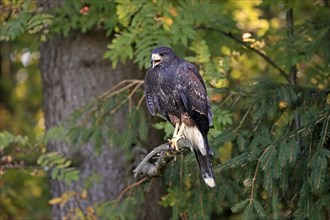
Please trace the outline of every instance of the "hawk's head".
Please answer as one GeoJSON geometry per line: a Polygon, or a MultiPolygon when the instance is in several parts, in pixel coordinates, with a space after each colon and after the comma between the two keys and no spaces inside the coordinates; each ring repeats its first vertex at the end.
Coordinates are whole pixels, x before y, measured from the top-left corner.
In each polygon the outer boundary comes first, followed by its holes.
{"type": "Polygon", "coordinates": [[[153,68],[161,64],[163,66],[170,63],[176,55],[175,54],[171,48],[167,47],[156,47],[151,53],[151,60],[152,68],[153,68]]]}

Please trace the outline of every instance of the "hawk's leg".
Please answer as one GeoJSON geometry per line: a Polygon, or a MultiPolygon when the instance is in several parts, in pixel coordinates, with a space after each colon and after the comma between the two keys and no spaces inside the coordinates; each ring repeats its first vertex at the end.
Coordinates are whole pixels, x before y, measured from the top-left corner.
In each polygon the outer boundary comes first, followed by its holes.
{"type": "Polygon", "coordinates": [[[176,123],[173,135],[172,139],[174,139],[176,136],[178,132],[179,127],[179,123],[176,123]]]}
{"type": "Polygon", "coordinates": [[[173,138],[169,140],[170,145],[172,148],[173,149],[177,151],[179,150],[177,145],[177,141],[182,137],[182,135],[185,125],[186,124],[182,123],[179,130],[178,132],[179,124],[178,122],[175,127],[174,134],[173,133],[173,138]]]}

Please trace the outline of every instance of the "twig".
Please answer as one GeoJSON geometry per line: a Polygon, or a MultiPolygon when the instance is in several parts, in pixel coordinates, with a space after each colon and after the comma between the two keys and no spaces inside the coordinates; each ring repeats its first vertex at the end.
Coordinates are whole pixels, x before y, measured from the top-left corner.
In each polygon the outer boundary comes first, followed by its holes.
{"type": "Polygon", "coordinates": [[[125,79],[127,80],[123,80],[119,82],[119,83],[114,86],[109,90],[103,93],[100,97],[100,98],[104,98],[105,97],[110,93],[117,90],[117,88],[124,84],[128,83],[132,83],[130,84],[134,83],[132,79],[125,79]]]}
{"type": "MultiPolygon", "coordinates": [[[[290,50],[289,48],[290,57],[294,56],[293,55],[292,52],[294,41],[294,28],[293,13],[293,9],[291,8],[289,8],[286,13],[287,33],[287,35],[289,40],[290,50]]],[[[293,64],[290,68],[290,78],[289,76],[290,81],[289,82],[293,85],[297,85],[297,77],[298,73],[297,68],[297,64],[293,64]]],[[[294,129],[296,129],[300,127],[301,125],[301,120],[299,115],[294,118],[294,129]]],[[[299,151],[301,150],[302,138],[301,134],[299,134],[296,139],[298,147],[299,147],[299,151]]]]}
{"type": "Polygon", "coordinates": [[[145,97],[145,94],[143,94],[138,103],[137,108],[138,110],[140,108],[143,101],[145,97]]]}
{"type": "Polygon", "coordinates": [[[150,177],[156,177],[161,175],[165,170],[167,166],[175,156],[184,152],[189,148],[193,146],[192,142],[186,138],[180,138],[177,143],[179,150],[177,151],[172,150],[168,143],[163,144],[157,147],[150,152],[140,163],[137,167],[133,170],[135,178],[139,176],[150,177]],[[158,157],[156,162],[155,163],[149,162],[152,158],[156,157],[157,156],[158,157]]]}
{"type": "Polygon", "coordinates": [[[239,125],[237,127],[233,132],[236,133],[241,127],[245,121],[252,107],[251,105],[246,112],[243,117],[240,121],[239,125]]]}
{"type": "Polygon", "coordinates": [[[104,92],[99,98],[102,99],[106,98],[111,97],[122,92],[135,85],[136,84],[141,85],[145,82],[142,80],[132,79],[128,79],[120,82],[109,90],[109,91],[104,92]],[[118,88],[124,84],[127,84],[125,83],[129,83],[129,84],[119,89],[118,88]]]}
{"type": "MultiPolygon", "coordinates": [[[[131,105],[133,95],[134,95],[139,88],[143,85],[144,81],[145,80],[132,79],[128,79],[120,82],[114,86],[109,90],[105,92],[97,98],[95,100],[96,103],[100,102],[102,104],[98,104],[98,106],[91,110],[89,114],[90,115],[94,114],[101,108],[101,112],[103,115],[103,111],[100,106],[102,106],[106,103],[101,101],[111,97],[112,97],[132,88],[133,86],[133,88],[125,99],[120,102],[116,107],[109,112],[109,114],[113,114],[119,109],[127,102],[129,103],[129,110],[130,112],[132,103],[131,105]],[[127,84],[128,82],[128,85],[124,85],[127,84]]],[[[99,116],[96,122],[98,124],[101,119],[102,119],[102,115],[100,118],[99,116]]],[[[85,106],[82,111],[84,111],[89,108],[87,104],[86,108],[85,106]]]]}
{"type": "MultiPolygon", "coordinates": [[[[330,114],[325,122],[327,124],[322,125],[325,126],[324,133],[321,140],[321,144],[320,147],[321,145],[321,150],[322,150],[323,146],[325,146],[325,141],[327,137],[328,126],[329,124],[330,118],[330,114]]],[[[321,152],[323,151],[320,151],[321,152]]]]}
{"type": "MultiPolygon", "coordinates": [[[[294,41],[294,30],[293,13],[293,9],[291,8],[287,10],[286,14],[287,32],[288,39],[289,45],[289,52],[291,57],[293,56],[292,52],[294,41]]],[[[298,84],[297,83],[297,65],[295,64],[293,64],[290,69],[290,78],[289,76],[290,81],[289,82],[294,85],[298,84]]]]}
{"type": "Polygon", "coordinates": [[[209,27],[200,27],[196,29],[201,29],[213,31],[220,33],[225,36],[231,39],[244,46],[248,49],[256,53],[272,66],[279,71],[280,75],[281,74],[289,83],[290,81],[288,74],[273,61],[272,59],[262,52],[250,46],[245,42],[241,40],[236,38],[233,34],[225,32],[225,31],[209,27]]]}
{"type": "Polygon", "coordinates": [[[254,193],[255,187],[257,176],[259,169],[262,157],[266,154],[265,153],[272,147],[276,147],[273,145],[271,145],[267,147],[261,155],[259,159],[258,158],[258,162],[255,170],[254,175],[252,182],[251,188],[250,199],[250,203],[251,205],[253,201],[254,203],[254,193]]]}
{"type": "Polygon", "coordinates": [[[145,177],[143,178],[137,182],[134,183],[126,187],[120,194],[117,198],[116,201],[116,203],[118,203],[126,192],[139,185],[148,179],[149,178],[145,177]]]}
{"type": "Polygon", "coordinates": [[[120,107],[128,101],[131,100],[132,96],[134,95],[136,91],[143,83],[143,80],[141,84],[141,82],[135,83],[137,84],[127,97],[120,103],[117,106],[117,107],[113,109],[110,113],[111,114],[115,113],[120,107]]]}
{"type": "Polygon", "coordinates": [[[237,96],[237,97],[233,102],[230,109],[233,110],[235,106],[242,97],[243,96],[237,96]]]}
{"type": "Polygon", "coordinates": [[[219,107],[223,106],[224,104],[225,103],[235,95],[233,93],[229,93],[229,95],[220,103],[219,107]]]}
{"type": "Polygon", "coordinates": [[[88,219],[88,217],[86,213],[80,203],[78,199],[77,195],[74,195],[73,197],[75,202],[76,202],[77,205],[79,210],[80,210],[84,217],[84,219],[88,219]]]}
{"type": "MultiPolygon", "coordinates": [[[[5,22],[7,22],[10,18],[12,14],[13,10],[14,9],[10,9],[8,14],[4,19],[5,22]]],[[[4,11],[0,12],[4,14],[5,12],[4,11]]],[[[4,8],[4,10],[5,10],[5,9],[4,8]]]]}

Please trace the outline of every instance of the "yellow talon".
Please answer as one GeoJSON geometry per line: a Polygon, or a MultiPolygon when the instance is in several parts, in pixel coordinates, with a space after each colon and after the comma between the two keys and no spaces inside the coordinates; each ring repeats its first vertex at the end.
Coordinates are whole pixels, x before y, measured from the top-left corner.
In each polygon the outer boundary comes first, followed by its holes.
{"type": "Polygon", "coordinates": [[[182,123],[179,129],[179,124],[177,123],[175,127],[174,133],[172,139],[168,139],[168,141],[172,149],[178,151],[179,149],[177,143],[180,138],[181,138],[185,125],[186,124],[182,123]]]}
{"type": "Polygon", "coordinates": [[[168,141],[170,145],[170,146],[173,150],[178,151],[179,149],[177,145],[177,143],[178,139],[174,138],[170,139],[168,139],[168,141]]]}

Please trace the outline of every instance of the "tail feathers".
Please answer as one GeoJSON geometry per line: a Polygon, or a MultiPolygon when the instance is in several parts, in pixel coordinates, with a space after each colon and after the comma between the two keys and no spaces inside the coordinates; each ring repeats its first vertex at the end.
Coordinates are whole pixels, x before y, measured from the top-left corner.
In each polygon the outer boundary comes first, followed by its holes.
{"type": "Polygon", "coordinates": [[[213,171],[212,164],[209,154],[206,154],[204,157],[198,149],[194,149],[194,152],[200,169],[202,177],[207,185],[212,188],[215,187],[215,183],[213,171]]]}
{"type": "Polygon", "coordinates": [[[213,156],[214,155],[213,150],[209,147],[208,140],[206,135],[203,135],[204,144],[205,144],[207,151],[210,156],[213,156]]]}

